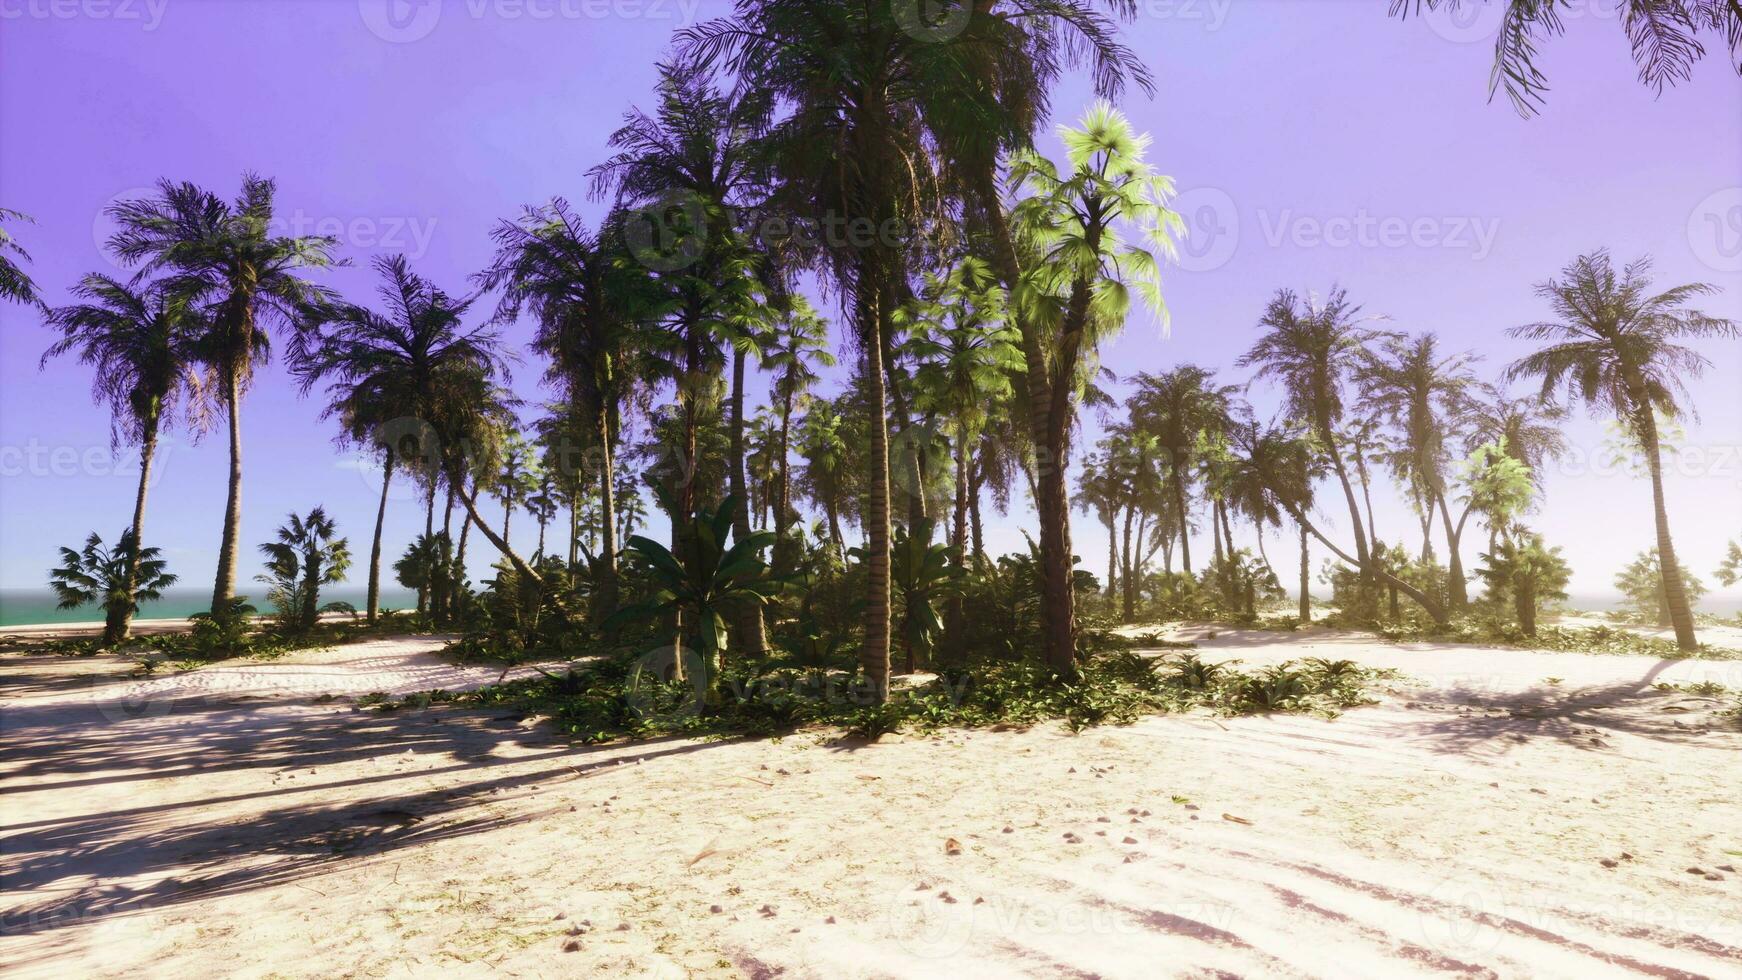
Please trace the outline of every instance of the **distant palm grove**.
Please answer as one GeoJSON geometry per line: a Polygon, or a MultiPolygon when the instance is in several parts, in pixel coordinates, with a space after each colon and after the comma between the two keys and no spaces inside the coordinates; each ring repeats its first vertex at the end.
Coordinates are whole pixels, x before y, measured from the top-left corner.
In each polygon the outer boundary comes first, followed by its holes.
{"type": "MultiPolygon", "coordinates": [[[[57,337],[43,359],[72,355],[89,364],[118,441],[142,450],[131,524],[64,551],[51,580],[64,605],[102,608],[108,645],[126,640],[137,607],[175,581],[146,521],[153,450],[170,425],[226,434],[229,468],[210,611],[197,628],[214,643],[245,643],[248,606],[235,577],[244,550],[258,547],[279,631],[305,634],[342,605],[319,599],[367,551],[367,622],[377,622],[383,573],[418,592],[415,626],[460,632],[489,654],[513,658],[670,644],[672,677],[746,658],[822,668],[838,656],[873,700],[888,698],[892,674],[1025,657],[1054,682],[1076,681],[1092,634],[1116,624],[1180,617],[1486,628],[1529,639],[1543,606],[1563,597],[1569,569],[1535,521],[1546,467],[1567,448],[1560,428],[1572,410],[1608,418],[1644,464],[1654,510],[1627,516],[1655,545],[1621,575],[1624,589],[1689,652],[1698,648],[1693,601],[1702,585],[1677,557],[1661,465],[1665,427],[1691,410],[1683,384],[1709,366],[1695,342],[1739,336],[1736,324],[1700,310],[1713,286],[1653,282],[1650,260],[1592,247],[1534,285],[1550,319],[1512,328],[1532,352],[1489,374],[1447,338],[1397,331],[1334,283],[1265,283],[1251,297],[1251,345],[1233,366],[1187,364],[1116,379],[1098,353],[1131,317],[1166,323],[1164,273],[1183,229],[1163,162],[1116,105],[1152,77],[1117,34],[1128,3],[991,2],[945,31],[887,4],[740,0],[733,15],[682,30],[653,99],[628,112],[583,186],[550,190],[607,204],[591,223],[562,195],[529,205],[494,228],[492,259],[466,282],[431,283],[402,256],[375,258],[376,296],[342,297],[319,282],[321,269],[349,261],[334,238],[279,235],[274,181],[252,173],[222,193],[165,177],[151,193],[114,204],[108,249],[132,276],[87,275],[64,305],[46,306],[13,237],[0,237],[0,293],[41,309],[57,337]],[[240,541],[249,387],[275,364],[322,404],[341,444],[377,456],[383,475],[373,529],[344,535],[318,501],[301,502],[271,543],[240,541]],[[549,401],[524,405],[507,388],[505,326],[529,322],[549,401]],[[1035,146],[1060,74],[1089,70],[1099,99],[1068,114],[1058,157],[1035,146]],[[984,513],[1026,500],[1038,518],[1025,553],[988,555],[984,513]],[[410,543],[382,540],[392,485],[418,486],[423,531],[410,543]],[[1406,527],[1379,526],[1373,496],[1400,493],[1417,519],[1406,527]],[[1104,526],[1107,554],[1077,554],[1072,520],[1104,526]],[[1299,567],[1273,567],[1266,535],[1298,541],[1299,567]],[[818,390],[838,354],[852,381],[834,398],[818,390]],[[1245,399],[1253,385],[1279,393],[1282,410],[1266,417],[1245,399]],[[1085,411],[1104,418],[1104,439],[1081,439],[1085,411]],[[750,404],[751,372],[765,374],[768,405],[750,404]],[[1313,582],[1331,587],[1329,609],[1313,610],[1313,582]]],[[[1736,579],[1737,546],[1718,579],[1736,579]]]]}

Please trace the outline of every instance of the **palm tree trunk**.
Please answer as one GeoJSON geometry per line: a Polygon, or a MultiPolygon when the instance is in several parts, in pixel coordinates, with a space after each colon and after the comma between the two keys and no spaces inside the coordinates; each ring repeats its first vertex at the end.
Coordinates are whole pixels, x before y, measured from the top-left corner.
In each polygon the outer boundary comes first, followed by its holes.
{"type": "Polygon", "coordinates": [[[366,611],[367,621],[372,624],[378,620],[380,585],[380,569],[384,520],[395,457],[393,448],[389,445],[385,451],[382,489],[373,533],[367,586],[366,611]]]}
{"type": "Polygon", "coordinates": [[[982,456],[973,461],[970,468],[972,473],[970,490],[968,499],[970,532],[974,560],[977,568],[984,560],[984,545],[981,503],[984,475],[982,469],[985,463],[982,456]]]}
{"type": "Polygon", "coordinates": [[[240,385],[235,366],[226,364],[223,381],[223,396],[228,417],[229,453],[229,471],[227,501],[212,603],[212,616],[226,617],[235,592],[238,539],[240,533],[242,468],[239,411],[240,385]]]}
{"type": "Polygon", "coordinates": [[[1189,523],[1186,502],[1186,491],[1184,475],[1176,465],[1172,470],[1172,481],[1175,493],[1175,501],[1180,520],[1179,536],[1181,547],[1182,569],[1187,576],[1192,575],[1192,568],[1189,537],[1189,523]]]}
{"type": "Polygon", "coordinates": [[[1654,415],[1649,406],[1635,413],[1652,485],[1655,526],[1663,593],[1679,649],[1693,652],[1698,646],[1693,616],[1670,532],[1662,474],[1660,439],[1654,415]]]}
{"type": "Polygon", "coordinates": [[[1467,584],[1461,560],[1461,527],[1454,526],[1443,493],[1437,495],[1444,530],[1448,543],[1448,605],[1453,612],[1461,612],[1468,607],[1467,584]]]}
{"type": "Polygon", "coordinates": [[[1117,516],[1116,511],[1110,508],[1105,512],[1103,521],[1108,537],[1108,559],[1106,585],[1106,596],[1110,604],[1118,597],[1118,566],[1119,556],[1118,549],[1117,516]]]}
{"type": "Polygon", "coordinates": [[[1363,523],[1363,516],[1332,428],[1328,414],[1321,410],[1317,422],[1320,435],[1344,495],[1351,519],[1355,543],[1356,564],[1359,569],[1364,592],[1370,591],[1373,580],[1373,570],[1368,547],[1368,538],[1363,523]]]}
{"type": "MultiPolygon", "coordinates": [[[[750,535],[749,503],[746,491],[744,421],[746,357],[744,350],[734,348],[730,400],[728,482],[733,501],[732,523],[735,535],[740,541],[750,535]]],[[[767,638],[762,604],[746,604],[734,618],[739,636],[735,645],[754,659],[766,656],[767,638]]]]}
{"type": "MultiPolygon", "coordinates": [[[[143,522],[150,477],[157,439],[158,419],[144,420],[144,430],[141,442],[141,469],[131,527],[134,548],[129,560],[127,574],[127,596],[132,600],[138,587],[138,572],[143,541],[143,522]]],[[[135,602],[130,601],[127,605],[108,615],[103,643],[109,647],[127,639],[135,612],[135,602]]]]}
{"type": "Polygon", "coordinates": [[[1220,501],[1212,499],[1210,512],[1212,541],[1214,549],[1213,554],[1213,560],[1218,567],[1224,563],[1224,553],[1220,527],[1220,516],[1221,506],[1220,501]]]}
{"type": "Polygon", "coordinates": [[[890,525],[889,440],[881,320],[881,296],[875,284],[863,284],[858,302],[861,336],[865,341],[865,377],[870,405],[869,445],[870,471],[863,519],[867,540],[867,599],[864,641],[861,650],[861,664],[877,704],[887,701],[890,669],[890,525]]]}
{"type": "Polygon", "coordinates": [[[1298,610],[1298,617],[1302,624],[1311,623],[1310,588],[1310,568],[1308,530],[1304,522],[1299,525],[1300,543],[1300,584],[1298,610]]]}
{"type": "MultiPolygon", "coordinates": [[[[1381,568],[1373,568],[1373,576],[1410,598],[1422,607],[1439,626],[1446,626],[1448,621],[1444,606],[1432,597],[1381,568]]],[[[1291,516],[1341,560],[1351,565],[1358,565],[1358,559],[1349,555],[1334,543],[1299,511],[1291,509],[1291,516]]]]}
{"type": "MultiPolygon", "coordinates": [[[[950,543],[953,550],[952,563],[959,572],[965,570],[966,558],[969,467],[969,442],[964,425],[958,427],[955,449],[955,488],[950,543]]],[[[961,660],[961,634],[963,623],[963,599],[958,591],[951,595],[946,608],[945,633],[945,650],[952,659],[961,660]]]]}
{"type": "MultiPolygon", "coordinates": [[[[1122,622],[1131,623],[1135,617],[1136,592],[1138,585],[1138,571],[1136,565],[1136,556],[1132,544],[1132,524],[1137,508],[1134,504],[1127,507],[1123,530],[1123,550],[1125,558],[1121,616],[1122,622]]],[[[1141,535],[1138,544],[1141,545],[1141,535]]]]}
{"type": "Polygon", "coordinates": [[[599,612],[606,617],[615,612],[618,602],[615,477],[615,466],[613,442],[609,412],[602,410],[599,414],[599,435],[601,451],[600,498],[600,528],[601,542],[600,555],[599,612]]]}
{"type": "Polygon", "coordinates": [[[776,491],[774,495],[775,523],[777,538],[774,550],[774,570],[776,574],[784,574],[791,566],[791,544],[788,539],[791,523],[790,482],[790,424],[792,412],[792,395],[789,391],[783,394],[778,442],[779,453],[776,491]]]}

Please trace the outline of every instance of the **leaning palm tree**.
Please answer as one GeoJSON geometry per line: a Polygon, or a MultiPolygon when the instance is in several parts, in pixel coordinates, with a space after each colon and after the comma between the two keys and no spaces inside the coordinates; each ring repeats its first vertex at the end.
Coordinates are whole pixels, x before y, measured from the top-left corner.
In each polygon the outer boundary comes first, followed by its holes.
{"type": "Polygon", "coordinates": [[[1663,483],[1658,413],[1673,419],[1684,413],[1685,381],[1701,374],[1712,362],[1681,341],[1739,336],[1737,324],[1687,308],[1691,300],[1717,291],[1706,283],[1688,283],[1653,293],[1648,258],[1637,259],[1616,273],[1606,249],[1581,256],[1536,289],[1561,319],[1511,328],[1510,335],[1547,345],[1510,365],[1506,379],[1539,378],[1544,398],[1560,392],[1584,402],[1590,411],[1614,415],[1636,440],[1644,455],[1652,486],[1657,544],[1666,600],[1679,647],[1689,651],[1697,647],[1693,618],[1670,533],[1663,483]]]}
{"type": "Polygon", "coordinates": [[[284,237],[273,232],[275,182],[245,173],[239,197],[230,203],[190,183],[158,182],[157,196],[118,202],[106,212],[121,226],[108,245],[126,263],[143,262],[142,272],[167,272],[166,285],[195,305],[206,328],[197,343],[198,356],[208,368],[228,416],[230,462],[227,501],[212,604],[213,616],[227,615],[234,593],[241,514],[241,458],[240,401],[257,367],[266,363],[271,349],[266,326],[300,327],[310,308],[327,299],[327,290],[302,278],[305,270],[330,265],[336,240],[326,236],[284,237]]]}
{"type": "MultiPolygon", "coordinates": [[[[14,259],[29,261],[31,257],[4,227],[0,227],[0,299],[6,299],[28,305],[39,305],[41,301],[35,284],[14,259]]],[[[0,222],[34,223],[28,215],[5,208],[0,208],[0,222]]]]}
{"type": "MultiPolygon", "coordinates": [[[[281,619],[289,631],[301,633],[313,628],[323,607],[318,603],[321,586],[342,582],[351,562],[348,539],[337,537],[337,525],[318,505],[305,516],[292,513],[276,532],[277,540],[261,544],[260,550],[266,559],[266,573],[256,578],[271,587],[269,598],[279,607],[281,619]]],[[[347,610],[349,605],[335,604],[347,610]]]]}
{"type": "Polygon", "coordinates": [[[166,564],[157,548],[140,548],[133,530],[124,530],[114,548],[105,548],[99,535],[93,532],[81,550],[61,547],[62,565],[50,571],[50,586],[61,609],[71,609],[92,603],[101,603],[105,613],[105,627],[101,645],[112,646],[126,639],[126,625],[137,611],[140,603],[159,599],[163,590],[174,584],[178,577],[166,572],[166,564]]]}
{"type": "Polygon", "coordinates": [[[371,548],[368,581],[367,616],[372,623],[378,615],[383,526],[390,484],[399,465],[428,481],[438,480],[440,461],[431,411],[451,378],[493,373],[499,367],[498,334],[487,328],[465,328],[461,322],[471,300],[452,297],[412,271],[403,255],[377,258],[374,265],[382,280],[379,290],[381,311],[350,303],[326,304],[293,340],[288,359],[304,393],[324,382],[330,401],[322,416],[341,419],[343,442],[380,451],[383,464],[383,481],[371,548]]]}
{"type": "MultiPolygon", "coordinates": [[[[76,351],[81,362],[94,367],[93,398],[111,409],[111,443],[139,446],[140,471],[131,526],[132,541],[142,541],[146,501],[160,429],[179,401],[185,404],[196,429],[202,422],[203,401],[191,343],[202,331],[199,315],[180,296],[158,284],[128,284],[98,273],[85,277],[72,292],[82,302],[49,310],[46,322],[62,335],[44,354],[41,361],[76,351]]],[[[127,638],[134,602],[105,605],[122,619],[106,627],[116,640],[127,638]]],[[[142,553],[136,547],[128,552],[136,561],[142,553]]]]}
{"type": "Polygon", "coordinates": [[[1242,367],[1256,367],[1255,380],[1269,378],[1281,384],[1290,416],[1307,421],[1342,489],[1349,513],[1354,539],[1354,553],[1364,586],[1372,586],[1373,568],[1363,516],[1345,460],[1338,428],[1345,412],[1344,387],[1365,360],[1367,344],[1376,336],[1342,288],[1334,288],[1323,302],[1313,295],[1303,300],[1290,290],[1280,290],[1268,305],[1258,324],[1265,334],[1235,362],[1242,367]]]}

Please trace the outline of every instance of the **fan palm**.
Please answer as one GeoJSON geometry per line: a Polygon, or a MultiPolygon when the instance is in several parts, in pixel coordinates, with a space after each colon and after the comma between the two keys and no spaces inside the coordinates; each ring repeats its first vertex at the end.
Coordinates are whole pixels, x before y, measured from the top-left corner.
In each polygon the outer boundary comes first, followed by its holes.
{"type": "MultiPolygon", "coordinates": [[[[41,301],[36,286],[14,258],[28,262],[31,258],[29,254],[4,227],[0,227],[0,298],[7,299],[26,305],[39,305],[41,301]]],[[[0,222],[35,223],[28,215],[5,208],[0,208],[0,222]]]]}
{"type": "MultiPolygon", "coordinates": [[[[1082,367],[1092,359],[1099,343],[1122,327],[1135,292],[1166,325],[1166,309],[1160,290],[1159,258],[1173,255],[1172,235],[1182,227],[1180,217],[1166,206],[1172,195],[1172,179],[1157,174],[1144,157],[1151,139],[1136,132],[1122,114],[1103,101],[1090,108],[1077,127],[1059,130],[1067,151],[1068,169],[1063,171],[1035,152],[1018,153],[1010,164],[1009,183],[1019,196],[1010,219],[1021,241],[1038,259],[1013,294],[1021,321],[1040,326],[1048,339],[1044,387],[1049,398],[1043,431],[1037,432],[1034,447],[1043,568],[1045,653],[1055,674],[1074,677],[1075,636],[1066,472],[1070,434],[1087,377],[1082,367]],[[1138,237],[1128,240],[1119,229],[1133,229],[1138,237]]],[[[1032,388],[1036,380],[1030,375],[1022,382],[1032,388]]]]}
{"type": "Polygon", "coordinates": [[[1657,545],[1666,599],[1679,646],[1686,651],[1697,647],[1693,618],[1671,538],[1664,492],[1657,414],[1672,418],[1684,414],[1685,380],[1699,376],[1711,362],[1682,341],[1739,336],[1737,324],[1687,308],[1690,301],[1717,291],[1710,285],[1692,282],[1653,293],[1649,259],[1641,258],[1616,271],[1606,250],[1577,257],[1558,277],[1541,283],[1536,290],[1561,319],[1511,328],[1510,335],[1547,345],[1513,363],[1506,372],[1506,380],[1539,379],[1543,398],[1560,392],[1583,401],[1590,410],[1613,415],[1626,426],[1643,451],[1652,486],[1657,545]]]}
{"type": "MultiPolygon", "coordinates": [[[[179,401],[184,402],[197,427],[203,404],[192,344],[203,328],[198,315],[181,297],[160,285],[127,284],[103,275],[87,275],[72,291],[82,302],[49,310],[46,321],[62,335],[44,354],[41,362],[76,350],[80,360],[94,368],[93,397],[110,408],[112,441],[140,446],[140,472],[130,530],[132,542],[143,541],[143,523],[153,461],[162,425],[179,401]]],[[[134,603],[104,604],[123,618],[105,628],[114,642],[127,638],[134,603]]],[[[144,553],[136,547],[125,552],[136,560],[144,553]]]]}
{"type": "Polygon", "coordinates": [[[499,369],[498,334],[486,328],[465,328],[461,322],[472,301],[451,296],[412,271],[404,255],[377,258],[381,312],[350,302],[325,304],[291,344],[288,361],[304,393],[324,382],[330,400],[322,415],[341,419],[341,441],[382,453],[383,479],[369,561],[367,616],[372,623],[378,616],[382,534],[389,488],[398,464],[432,482],[438,478],[440,461],[432,422],[457,379],[465,389],[465,379],[499,369]]]}
{"type": "Polygon", "coordinates": [[[62,565],[50,571],[50,586],[61,609],[71,609],[92,603],[101,603],[105,613],[105,626],[102,639],[103,646],[112,646],[126,639],[126,625],[137,611],[140,603],[159,599],[163,590],[173,585],[178,578],[166,571],[166,564],[157,548],[140,548],[132,529],[122,531],[115,548],[105,548],[99,535],[93,531],[82,549],[61,548],[62,565]]]}
{"type": "Polygon", "coordinates": [[[277,540],[260,545],[267,572],[257,578],[272,587],[268,597],[279,607],[281,618],[292,631],[305,632],[315,625],[320,611],[319,594],[321,586],[342,582],[351,562],[347,539],[337,537],[336,523],[318,506],[304,516],[291,513],[277,531],[277,540]]]}
{"type": "Polygon", "coordinates": [[[241,457],[240,402],[256,367],[265,363],[271,351],[267,326],[299,327],[305,322],[309,308],[326,299],[327,291],[302,277],[305,270],[330,265],[335,239],[325,236],[280,236],[272,230],[276,189],[273,181],[245,173],[239,197],[230,203],[190,183],[158,182],[157,196],[117,202],[106,213],[120,225],[108,245],[124,263],[142,262],[142,272],[168,271],[166,285],[198,308],[205,329],[195,344],[199,357],[209,370],[228,417],[230,462],[226,509],[213,596],[212,615],[223,615],[233,599],[241,514],[241,457]]]}

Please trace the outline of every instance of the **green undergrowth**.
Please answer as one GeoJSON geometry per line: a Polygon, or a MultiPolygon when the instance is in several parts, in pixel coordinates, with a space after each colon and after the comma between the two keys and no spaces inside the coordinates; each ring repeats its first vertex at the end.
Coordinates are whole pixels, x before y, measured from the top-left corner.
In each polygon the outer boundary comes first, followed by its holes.
{"type": "Polygon", "coordinates": [[[53,640],[21,640],[7,643],[4,652],[81,656],[91,656],[107,652],[134,659],[140,672],[150,674],[165,667],[186,670],[237,657],[271,660],[299,650],[324,648],[388,636],[428,631],[427,626],[410,613],[384,612],[373,625],[360,617],[354,620],[322,622],[307,630],[292,632],[281,630],[273,620],[244,619],[230,624],[204,617],[195,617],[186,631],[137,635],[114,647],[105,648],[97,637],[53,640]]]}
{"type": "Polygon", "coordinates": [[[1525,635],[1516,625],[1475,620],[1459,620],[1444,628],[1429,623],[1413,622],[1376,624],[1366,627],[1389,642],[1446,642],[1504,646],[1520,649],[1575,653],[1648,656],[1664,659],[1742,660],[1742,650],[1701,644],[1695,651],[1683,651],[1671,640],[1643,635],[1630,630],[1601,625],[1578,627],[1539,625],[1534,636],[1525,635]]]}
{"type": "Polygon", "coordinates": [[[705,685],[653,679],[636,668],[637,658],[618,655],[571,668],[567,673],[524,679],[467,692],[433,692],[398,698],[374,695],[359,700],[359,706],[388,712],[441,704],[511,710],[524,715],[547,717],[566,736],[588,743],[669,735],[720,737],[778,735],[804,729],[842,728],[849,737],[872,738],[893,732],[1002,726],[1023,727],[1058,719],[1075,732],[1103,724],[1130,724],[1147,715],[1203,710],[1224,716],[1280,712],[1333,716],[1348,707],[1373,703],[1370,687],[1396,672],[1364,668],[1349,661],[1310,659],[1244,671],[1236,661],[1208,662],[1190,653],[1159,659],[1121,649],[1089,658],[1075,681],[1063,681],[1036,660],[989,660],[947,669],[921,683],[896,688],[884,704],[876,704],[856,677],[839,669],[799,668],[777,661],[731,665],[705,685]]]}

